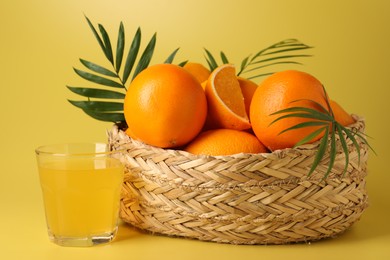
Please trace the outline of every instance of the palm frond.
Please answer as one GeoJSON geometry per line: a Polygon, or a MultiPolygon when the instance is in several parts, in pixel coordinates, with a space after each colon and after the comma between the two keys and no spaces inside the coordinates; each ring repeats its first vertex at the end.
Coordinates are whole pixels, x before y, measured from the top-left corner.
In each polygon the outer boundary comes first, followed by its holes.
{"type": "MultiPolygon", "coordinates": [[[[291,107],[274,112],[270,115],[275,115],[279,116],[270,123],[270,125],[282,120],[289,118],[301,118],[306,120],[304,122],[298,123],[281,131],[279,134],[307,127],[319,127],[297,142],[294,147],[295,148],[310,142],[321,134],[324,134],[321,138],[312,164],[308,172],[308,176],[312,175],[324,157],[327,151],[329,155],[328,162],[328,166],[325,173],[324,172],[323,181],[327,178],[333,168],[335,162],[337,151],[336,152],[337,142],[340,142],[342,151],[345,155],[345,165],[341,175],[347,174],[348,166],[350,161],[347,143],[347,138],[351,140],[352,144],[356,150],[358,157],[358,164],[360,164],[360,160],[361,154],[358,139],[372,150],[372,147],[369,145],[364,133],[355,130],[349,129],[337,122],[332,111],[327,94],[324,87],[323,87],[328,108],[327,109],[316,102],[312,101],[319,109],[315,109],[304,107],[291,107]]],[[[302,100],[295,100],[290,103],[295,103],[302,100]]]]}
{"type": "MultiPolygon", "coordinates": [[[[311,47],[302,43],[296,39],[287,39],[271,45],[257,52],[253,55],[248,55],[241,61],[239,69],[237,73],[238,76],[242,76],[248,79],[253,79],[270,75],[276,72],[276,70],[264,71],[266,68],[275,67],[279,65],[291,64],[298,65],[302,65],[302,63],[295,60],[296,59],[311,57],[312,55],[300,53],[313,47],[311,47]]],[[[206,61],[209,67],[210,71],[212,71],[220,65],[223,64],[229,63],[230,61],[224,52],[220,51],[221,62],[218,62],[214,55],[207,49],[204,49],[206,61]]]]}
{"type": "MultiPolygon", "coordinates": [[[[70,91],[74,93],[87,98],[86,101],[67,100],[74,106],[82,110],[88,115],[97,120],[112,122],[116,123],[120,122],[124,122],[123,107],[123,102],[127,90],[126,86],[142,71],[149,66],[153,56],[156,44],[156,34],[154,34],[140,55],[142,34],[140,28],[137,29],[132,39],[127,55],[124,54],[125,46],[125,29],[123,23],[121,22],[118,30],[118,34],[116,42],[116,54],[113,50],[110,37],[103,25],[99,24],[97,30],[88,17],[85,16],[88,24],[106,58],[113,68],[109,68],[84,59],[80,59],[81,64],[88,70],[82,70],[74,67],[74,72],[79,76],[84,79],[100,86],[99,88],[75,87],[66,86],[70,91]],[[115,99],[119,101],[107,101],[115,99]],[[114,87],[116,90],[109,89],[114,87]]],[[[179,49],[177,47],[170,55],[165,62],[172,63],[175,56],[179,49]]]]}
{"type": "MultiPolygon", "coordinates": [[[[266,67],[272,67],[276,65],[285,64],[302,64],[291,59],[310,57],[313,55],[303,54],[295,54],[298,51],[304,51],[311,48],[313,48],[302,43],[296,39],[288,39],[276,43],[268,47],[261,50],[251,57],[247,63],[246,66],[242,67],[238,73],[238,75],[252,73],[251,78],[258,77],[263,74],[262,70],[266,67]],[[285,54],[294,52],[294,54],[285,54]],[[261,64],[261,66],[257,65],[261,64]]],[[[270,71],[271,74],[277,71],[270,71]]]]}

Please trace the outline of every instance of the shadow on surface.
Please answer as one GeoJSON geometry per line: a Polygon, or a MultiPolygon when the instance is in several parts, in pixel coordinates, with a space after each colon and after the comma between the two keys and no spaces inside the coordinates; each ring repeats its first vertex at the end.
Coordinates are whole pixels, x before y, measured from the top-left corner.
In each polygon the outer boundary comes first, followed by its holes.
{"type": "Polygon", "coordinates": [[[130,225],[125,223],[121,221],[118,228],[118,232],[115,239],[116,242],[132,239],[144,235],[140,231],[130,225]]]}

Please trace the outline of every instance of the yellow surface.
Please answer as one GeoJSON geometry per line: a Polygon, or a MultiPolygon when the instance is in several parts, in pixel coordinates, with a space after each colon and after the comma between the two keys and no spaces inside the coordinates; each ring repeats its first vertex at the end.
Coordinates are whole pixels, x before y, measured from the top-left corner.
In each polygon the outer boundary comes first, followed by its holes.
{"type": "Polygon", "coordinates": [[[0,137],[2,146],[0,186],[0,259],[241,259],[390,259],[390,214],[389,189],[390,177],[388,169],[390,124],[389,119],[390,2],[386,0],[314,1],[310,0],[280,1],[239,1],[213,0],[183,1],[179,0],[163,1],[103,1],[1,0],[0,5],[0,50],[1,94],[0,111],[2,120],[0,137]],[[331,96],[349,111],[365,116],[367,123],[367,131],[378,155],[370,155],[368,185],[370,197],[370,207],[350,230],[338,238],[307,244],[276,246],[234,246],[141,234],[126,225],[120,226],[118,239],[110,245],[93,248],[62,248],[50,243],[47,238],[42,202],[33,148],[43,144],[76,141],[105,141],[105,132],[111,125],[90,119],[65,100],[79,98],[66,90],[65,85],[84,86],[85,82],[74,74],[72,66],[81,68],[78,57],[106,64],[99,48],[85,21],[83,14],[89,16],[93,22],[104,24],[111,33],[116,34],[119,22],[123,20],[128,35],[133,35],[137,26],[142,26],[146,42],[156,30],[158,34],[155,62],[162,61],[177,47],[181,47],[177,61],[190,60],[204,62],[203,46],[215,53],[222,50],[237,64],[247,55],[280,40],[293,37],[315,47],[311,52],[314,56],[303,61],[305,66],[293,67],[312,73],[323,82],[331,96]]]}

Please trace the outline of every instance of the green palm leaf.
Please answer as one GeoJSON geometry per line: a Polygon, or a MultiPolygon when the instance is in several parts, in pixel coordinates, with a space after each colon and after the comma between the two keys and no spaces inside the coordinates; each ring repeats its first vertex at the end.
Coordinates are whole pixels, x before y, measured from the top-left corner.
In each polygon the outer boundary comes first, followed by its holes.
{"type": "MultiPolygon", "coordinates": [[[[302,64],[288,59],[295,58],[293,59],[299,58],[310,57],[313,55],[303,54],[293,54],[285,55],[286,53],[300,51],[313,48],[302,43],[295,39],[288,39],[283,41],[276,43],[268,47],[257,52],[254,56],[250,58],[245,67],[242,67],[237,75],[246,74],[250,72],[256,73],[250,77],[254,78],[262,76],[263,72],[259,73],[258,71],[264,68],[282,64],[302,64]],[[261,66],[257,66],[258,64],[262,64],[261,66]]],[[[275,73],[273,71],[269,73],[275,73]]]]}
{"type": "Polygon", "coordinates": [[[103,41],[105,48],[105,52],[107,59],[112,63],[110,64],[114,64],[113,57],[113,53],[111,45],[111,42],[109,37],[104,27],[100,24],[98,26],[102,36],[103,41]]]}
{"type": "Polygon", "coordinates": [[[311,108],[303,107],[290,107],[292,108],[283,109],[278,111],[271,114],[272,115],[284,114],[285,115],[279,117],[273,121],[272,120],[271,124],[285,118],[292,117],[301,117],[306,118],[317,119],[327,121],[331,121],[332,117],[327,113],[321,112],[317,110],[311,108]]]}
{"type": "Polygon", "coordinates": [[[339,139],[344,153],[345,155],[345,165],[342,174],[343,177],[347,171],[349,162],[349,153],[346,141],[342,133],[343,131],[339,124],[336,124],[337,132],[338,136],[339,134],[339,139]]]}
{"type": "Polygon", "coordinates": [[[100,121],[113,122],[124,122],[125,120],[123,113],[119,113],[111,112],[108,113],[104,112],[99,112],[88,110],[83,110],[87,115],[95,119],[100,121]]]}
{"type": "Polygon", "coordinates": [[[118,33],[117,45],[117,49],[115,63],[115,69],[116,73],[118,73],[121,67],[123,58],[124,49],[125,43],[125,39],[124,26],[122,22],[121,21],[118,33]]]}
{"type": "MultiPolygon", "coordinates": [[[[322,121],[309,121],[307,122],[299,123],[293,126],[283,130],[279,133],[279,135],[284,133],[285,132],[302,128],[306,127],[315,126],[325,126],[329,125],[329,123],[322,121]]],[[[311,134],[313,134],[312,138],[311,135],[307,136],[311,139],[303,142],[305,143],[311,140],[315,137],[318,136],[319,133],[316,133],[316,131],[311,134]]],[[[321,130],[320,132],[322,132],[321,130]]]]}
{"type": "Polygon", "coordinates": [[[80,59],[80,61],[84,66],[92,71],[99,73],[106,76],[113,77],[117,77],[117,74],[108,69],[105,68],[99,65],[83,59],[80,59]]]}
{"type": "Polygon", "coordinates": [[[150,62],[154,52],[156,41],[156,34],[154,34],[149,42],[141,56],[136,68],[133,74],[133,79],[143,70],[148,66],[150,62]]]}
{"type": "MultiPolygon", "coordinates": [[[[264,69],[269,67],[273,67],[278,65],[291,64],[301,65],[302,63],[290,59],[304,58],[313,56],[308,54],[296,53],[297,52],[305,51],[313,47],[311,47],[302,43],[296,39],[287,39],[271,45],[259,51],[254,55],[247,55],[241,62],[240,68],[237,73],[238,76],[243,76],[248,79],[252,79],[267,76],[272,74],[277,71],[271,71],[265,72],[264,69]]],[[[229,60],[224,52],[220,52],[221,60],[219,64],[213,54],[209,50],[205,49],[205,58],[211,72],[221,64],[229,63],[229,60]]]]}
{"type": "Polygon", "coordinates": [[[99,111],[123,111],[123,103],[117,102],[96,101],[78,101],[68,100],[71,104],[84,110],[99,111]]]}
{"type": "Polygon", "coordinates": [[[287,39],[282,41],[281,41],[274,44],[266,48],[261,50],[253,56],[252,60],[254,60],[261,56],[278,53],[291,51],[294,50],[299,49],[299,50],[312,48],[300,42],[296,39],[287,39]]]}
{"type": "MultiPolygon", "coordinates": [[[[307,120],[301,123],[296,124],[281,131],[279,134],[298,129],[309,127],[318,126],[319,128],[310,133],[295,144],[294,148],[310,142],[321,134],[324,133],[320,140],[313,162],[308,172],[308,176],[312,175],[319,164],[324,158],[326,151],[329,151],[328,167],[322,179],[325,180],[331,172],[335,162],[337,151],[337,143],[336,134],[339,138],[338,139],[341,145],[342,150],[345,155],[345,165],[342,172],[342,176],[347,172],[349,163],[349,153],[346,138],[350,139],[358,154],[358,163],[360,163],[360,147],[357,139],[360,139],[363,143],[367,144],[370,149],[373,150],[366,139],[364,133],[356,132],[345,127],[335,120],[335,118],[329,102],[328,95],[323,87],[326,101],[329,111],[319,103],[311,101],[318,106],[318,110],[305,107],[292,107],[285,109],[283,109],[271,114],[279,116],[269,124],[271,125],[287,118],[302,118],[307,120]]],[[[291,103],[297,102],[302,100],[295,100],[291,103]]]]}
{"type": "Polygon", "coordinates": [[[133,38],[128,54],[126,60],[125,67],[123,73],[123,82],[126,82],[128,79],[136,60],[139,50],[141,42],[141,30],[142,29],[138,28],[133,38]]]}
{"type": "Polygon", "coordinates": [[[221,59],[224,65],[225,64],[229,64],[229,61],[227,57],[224,52],[221,51],[220,53],[221,59]]]}
{"type": "MultiPolygon", "coordinates": [[[[336,130],[336,126],[334,123],[332,126],[332,133],[330,136],[330,145],[329,158],[329,162],[327,170],[324,176],[323,175],[323,179],[326,179],[330,173],[334,165],[335,160],[336,156],[336,140],[335,136],[336,130]]],[[[327,136],[326,138],[328,138],[327,136]]]]}
{"type": "MultiPolygon", "coordinates": [[[[324,131],[325,131],[326,127],[322,127],[314,131],[303,138],[297,142],[294,146],[294,148],[298,147],[304,144],[308,143],[318,136],[319,135],[324,131]]],[[[297,129],[299,128],[294,128],[297,129]]],[[[285,130],[288,131],[290,130],[285,130]]],[[[286,131],[281,131],[284,132],[286,131]]]]}
{"type": "Polygon", "coordinates": [[[264,55],[269,55],[279,53],[283,53],[291,51],[305,50],[306,49],[313,48],[302,44],[289,44],[289,46],[299,46],[301,47],[297,47],[282,49],[274,51],[271,51],[262,55],[266,56],[264,55]]]}
{"type": "MultiPolygon", "coordinates": [[[[275,62],[266,64],[249,69],[246,70],[246,72],[256,71],[257,70],[272,66],[276,65],[289,64],[293,64],[302,65],[302,63],[294,61],[281,61],[279,62],[275,62]]],[[[247,60],[246,59],[246,63],[245,65],[247,64],[247,60]]],[[[240,67],[243,68],[243,66],[240,67]]],[[[254,77],[256,77],[255,75],[254,77]]]]}
{"type": "Polygon", "coordinates": [[[187,63],[188,63],[188,59],[187,61],[180,62],[178,65],[182,67],[187,63]]]}
{"type": "Polygon", "coordinates": [[[329,128],[325,126],[325,130],[324,137],[322,138],[319,146],[315,157],[312,165],[309,172],[308,171],[308,176],[310,176],[314,171],[317,167],[324,156],[327,146],[328,142],[329,128]]]}
{"type": "Polygon", "coordinates": [[[206,60],[210,69],[210,71],[212,71],[218,67],[218,64],[210,51],[205,48],[204,48],[206,55],[206,60]]]}
{"type": "Polygon", "coordinates": [[[67,86],[68,89],[74,93],[85,97],[92,98],[114,99],[122,99],[126,98],[124,93],[110,90],[103,89],[91,88],[75,87],[67,86]]]}
{"type": "Polygon", "coordinates": [[[255,61],[251,60],[253,61],[247,66],[251,65],[260,64],[258,63],[263,63],[276,60],[292,58],[303,57],[310,57],[313,55],[306,55],[303,54],[299,55],[288,55],[273,57],[260,60],[255,61]]]}
{"type": "Polygon", "coordinates": [[[364,133],[359,132],[355,132],[356,135],[361,139],[363,143],[367,145],[372,152],[376,155],[377,155],[376,151],[373,148],[369,143],[365,137],[365,136],[370,137],[368,136],[364,133]]]}
{"type": "Polygon", "coordinates": [[[247,56],[247,57],[243,59],[241,63],[240,70],[241,71],[246,67],[249,61],[250,56],[247,56]]]}
{"type": "Polygon", "coordinates": [[[355,147],[357,151],[358,157],[358,161],[360,164],[360,159],[361,155],[360,151],[360,147],[353,133],[344,127],[345,126],[340,125],[340,127],[342,130],[352,142],[355,147]]]}
{"type": "MultiPolygon", "coordinates": [[[[114,53],[111,43],[110,37],[103,25],[98,24],[98,31],[87,16],[85,18],[105,56],[111,65],[111,69],[105,67],[84,59],[80,59],[80,61],[87,71],[74,68],[75,73],[82,78],[90,82],[97,84],[101,88],[66,87],[72,92],[88,99],[83,101],[67,100],[74,106],[82,110],[88,115],[97,120],[112,122],[117,123],[125,121],[123,113],[123,101],[127,90],[126,86],[132,72],[133,74],[131,81],[143,70],[148,67],[152,59],[156,43],[156,35],[155,33],[142,52],[141,57],[138,56],[141,46],[141,30],[139,26],[132,40],[127,55],[124,55],[125,43],[125,31],[123,23],[121,21],[116,42],[116,53],[114,53]],[[106,101],[118,98],[119,102],[106,101]],[[114,88],[118,90],[112,90],[108,88],[114,88]],[[100,100],[92,100],[97,97],[100,100]]],[[[166,62],[171,64],[179,49],[177,48],[171,53],[166,62]]]]}
{"type": "Polygon", "coordinates": [[[172,63],[179,49],[180,48],[178,48],[174,50],[168,57],[164,62],[165,63],[170,63],[168,64],[172,63]]]}
{"type": "Polygon", "coordinates": [[[86,19],[90,28],[92,31],[102,50],[108,59],[106,52],[106,49],[103,42],[95,28],[88,17],[85,16],[86,19]]]}
{"type": "Polygon", "coordinates": [[[98,75],[92,74],[88,72],[82,71],[75,68],[74,67],[74,71],[81,77],[85,79],[94,83],[112,87],[119,88],[123,88],[125,87],[121,84],[117,82],[103,77],[98,75]]]}

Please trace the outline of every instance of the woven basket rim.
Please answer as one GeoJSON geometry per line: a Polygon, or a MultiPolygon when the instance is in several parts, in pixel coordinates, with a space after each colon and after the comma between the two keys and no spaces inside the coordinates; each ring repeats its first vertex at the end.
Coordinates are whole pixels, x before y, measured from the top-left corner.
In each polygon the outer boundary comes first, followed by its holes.
{"type": "MultiPolygon", "coordinates": [[[[264,153],[259,153],[255,154],[251,153],[240,153],[229,155],[220,155],[216,156],[212,155],[208,155],[198,154],[200,155],[193,154],[181,149],[166,148],[162,148],[150,145],[138,140],[132,138],[126,134],[126,136],[134,145],[139,147],[153,150],[155,152],[165,153],[169,153],[173,155],[177,155],[177,153],[183,154],[190,158],[195,159],[203,158],[226,159],[233,159],[244,156],[255,156],[266,157],[271,154],[275,154],[280,155],[284,153],[293,152],[302,152],[308,150],[310,150],[319,145],[320,140],[309,144],[305,144],[295,148],[288,148],[280,149],[264,153]]],[[[365,118],[355,114],[350,115],[356,120],[353,124],[346,126],[346,128],[351,129],[356,129],[360,130],[365,128],[365,118]]],[[[117,132],[123,129],[119,129],[118,125],[114,124],[111,130],[117,132]]],[[[106,131],[110,139],[110,131],[106,131]]]]}
{"type": "MultiPolygon", "coordinates": [[[[197,155],[178,149],[166,149],[152,146],[137,140],[134,140],[116,126],[115,124],[112,129],[108,134],[110,140],[114,140],[119,134],[121,142],[115,145],[131,144],[132,147],[138,151],[146,152],[152,156],[160,155],[163,158],[185,158],[187,162],[184,166],[180,160],[181,166],[191,168],[195,165],[203,165],[211,162],[211,164],[221,162],[234,164],[235,161],[246,160],[253,162],[259,161],[280,159],[281,161],[286,157],[295,157],[298,161],[300,156],[308,156],[313,155],[316,151],[317,146],[319,146],[320,140],[310,144],[301,145],[295,148],[287,148],[273,151],[273,152],[253,154],[249,153],[241,153],[230,155],[217,156],[205,155],[197,155]]],[[[313,182],[319,182],[323,181],[323,171],[321,172],[314,172],[311,176],[292,177],[288,174],[276,176],[277,181],[269,184],[261,184],[262,187],[270,186],[271,187],[295,184],[294,182],[308,181],[313,182]]],[[[188,190],[195,189],[189,185],[183,185],[179,180],[172,181],[167,175],[154,174],[152,170],[149,172],[140,172],[139,174],[152,181],[163,182],[169,182],[173,186],[182,186],[188,190]]],[[[367,174],[363,171],[359,171],[359,173],[352,176],[351,175],[343,176],[332,171],[328,176],[326,180],[339,180],[342,178],[348,178],[360,182],[367,174]]],[[[364,130],[365,126],[365,121],[362,116],[352,115],[356,122],[346,127],[350,129],[364,130]]],[[[250,186],[256,186],[260,185],[253,182],[250,186]]],[[[212,180],[205,176],[205,182],[212,180]]],[[[213,187],[209,186],[204,189],[212,189],[213,187]]],[[[230,189],[233,187],[224,187],[230,189]]],[[[349,149],[353,149],[351,146],[349,149]]],[[[198,185],[196,188],[199,189],[198,185]]]]}

